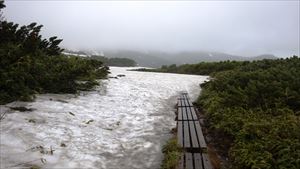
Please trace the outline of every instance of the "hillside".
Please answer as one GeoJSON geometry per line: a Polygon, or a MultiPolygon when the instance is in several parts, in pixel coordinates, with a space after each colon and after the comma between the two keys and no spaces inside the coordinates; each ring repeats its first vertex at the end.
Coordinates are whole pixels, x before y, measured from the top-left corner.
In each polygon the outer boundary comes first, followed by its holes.
{"type": "MultiPolygon", "coordinates": [[[[104,65],[107,66],[127,67],[133,67],[138,65],[135,60],[129,57],[122,57],[116,55],[116,57],[111,57],[109,58],[103,55],[103,52],[97,53],[99,52],[83,51],[77,51],[66,49],[65,49],[63,53],[63,54],[71,56],[76,56],[83,57],[89,59],[97,60],[103,62],[104,65]]],[[[130,56],[129,54],[128,56],[130,56]]]]}
{"type": "Polygon", "coordinates": [[[109,66],[126,67],[133,67],[137,65],[137,64],[134,60],[126,58],[108,58],[103,56],[93,55],[89,57],[90,59],[97,60],[103,62],[104,65],[109,66]]]}
{"type": "Polygon", "coordinates": [[[228,54],[220,52],[195,51],[188,51],[172,53],[171,52],[153,51],[146,51],[124,50],[115,50],[93,51],[86,50],[80,51],[64,50],[68,52],[65,54],[73,54],[77,56],[81,56],[83,57],[95,55],[102,56],[109,58],[125,58],[130,59],[135,61],[137,66],[148,67],[158,68],[164,65],[169,65],[174,64],[178,65],[187,64],[193,64],[201,62],[207,62],[228,61],[226,60],[235,61],[248,61],[268,59],[276,59],[278,58],[271,54],[265,54],[257,56],[246,57],[235,55],[228,54]]]}
{"type": "Polygon", "coordinates": [[[126,50],[118,50],[114,51],[104,51],[104,55],[109,58],[114,57],[119,57],[132,59],[136,61],[139,66],[151,67],[158,68],[156,67],[161,67],[163,65],[169,65],[174,64],[178,65],[187,64],[193,64],[201,62],[209,62],[222,61],[231,60],[240,61],[270,59],[275,59],[277,58],[273,55],[263,55],[250,57],[246,57],[234,55],[218,52],[187,52],[169,53],[158,51],[153,51],[145,52],[126,50]]]}

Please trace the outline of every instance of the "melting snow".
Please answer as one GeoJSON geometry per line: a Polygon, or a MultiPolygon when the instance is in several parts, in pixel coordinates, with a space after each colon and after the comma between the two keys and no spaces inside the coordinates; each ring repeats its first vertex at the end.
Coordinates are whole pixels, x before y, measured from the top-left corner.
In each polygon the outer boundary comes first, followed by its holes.
{"type": "Polygon", "coordinates": [[[0,123],[1,127],[0,168],[23,167],[37,165],[43,168],[126,168],[159,168],[162,158],[161,148],[171,135],[170,131],[175,125],[174,106],[176,102],[176,97],[180,91],[188,91],[192,99],[196,98],[200,91],[199,84],[207,80],[207,76],[200,76],[126,71],[126,68],[111,67],[112,77],[122,73],[127,76],[116,79],[103,80],[100,86],[94,92],[83,92],[78,95],[62,95],[48,94],[38,95],[34,102],[15,102],[0,106],[0,113],[7,113],[0,123]],[[20,112],[8,109],[16,106],[22,106],[35,109],[31,112],[20,112]]]}

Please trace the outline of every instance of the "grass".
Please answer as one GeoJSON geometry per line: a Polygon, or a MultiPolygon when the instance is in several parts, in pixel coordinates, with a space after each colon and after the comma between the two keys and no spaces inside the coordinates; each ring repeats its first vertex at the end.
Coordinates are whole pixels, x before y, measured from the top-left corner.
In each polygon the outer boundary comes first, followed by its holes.
{"type": "Polygon", "coordinates": [[[164,154],[164,159],[161,166],[161,169],[175,169],[177,165],[180,158],[180,156],[182,153],[182,149],[178,147],[177,140],[175,137],[173,137],[164,145],[162,151],[164,154]]]}

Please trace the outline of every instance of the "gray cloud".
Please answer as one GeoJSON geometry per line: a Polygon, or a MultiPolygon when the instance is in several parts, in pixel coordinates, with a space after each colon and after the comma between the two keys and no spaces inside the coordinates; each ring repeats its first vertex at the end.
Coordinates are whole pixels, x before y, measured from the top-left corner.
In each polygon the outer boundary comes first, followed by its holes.
{"type": "Polygon", "coordinates": [[[27,24],[34,21],[44,25],[42,34],[47,37],[56,35],[64,39],[62,45],[68,48],[109,49],[161,50],[164,51],[179,51],[194,50],[217,51],[248,56],[266,53],[271,53],[280,56],[288,56],[294,54],[299,55],[299,1],[265,1],[261,2],[257,1],[214,1],[210,2],[202,1],[142,1],[86,1],[6,1],[7,8],[4,10],[4,14],[8,20],[23,24],[27,24]]]}

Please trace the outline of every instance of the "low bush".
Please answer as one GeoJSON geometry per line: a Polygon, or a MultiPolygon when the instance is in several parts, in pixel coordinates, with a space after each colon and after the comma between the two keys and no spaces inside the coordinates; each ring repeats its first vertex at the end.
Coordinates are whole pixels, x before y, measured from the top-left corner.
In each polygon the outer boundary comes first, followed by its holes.
{"type": "MultiPolygon", "coordinates": [[[[20,26],[14,23],[1,20],[0,25],[0,104],[4,104],[16,100],[29,101],[34,99],[34,94],[39,93],[74,93],[80,90],[89,90],[99,83],[97,79],[105,78],[108,73],[108,67],[104,66],[101,61],[63,55],[61,53],[63,50],[58,46],[62,40],[56,37],[52,37],[48,39],[43,39],[41,35],[39,34],[42,26],[35,23],[32,23],[26,26],[20,26]]],[[[1,0],[1,8],[6,7],[1,0]]]]}

